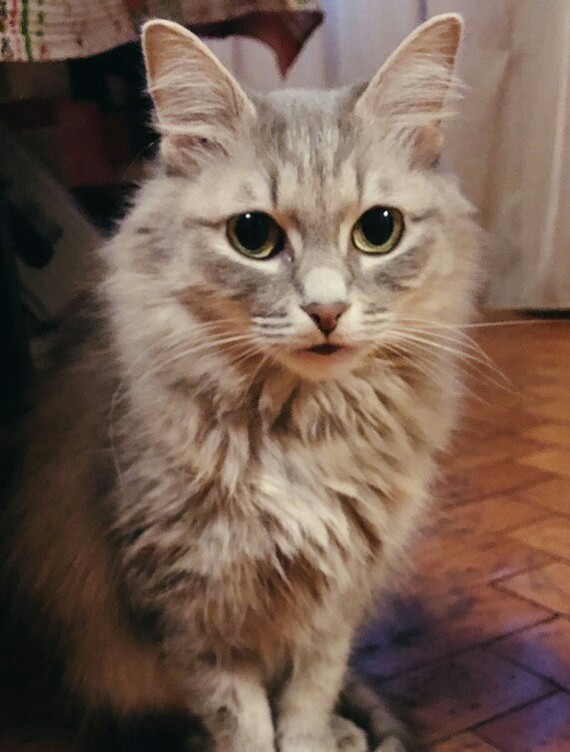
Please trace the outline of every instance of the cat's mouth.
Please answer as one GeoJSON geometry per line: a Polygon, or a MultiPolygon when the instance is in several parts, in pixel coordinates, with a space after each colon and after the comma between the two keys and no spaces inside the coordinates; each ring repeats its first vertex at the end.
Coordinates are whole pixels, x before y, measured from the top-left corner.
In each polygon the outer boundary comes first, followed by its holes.
{"type": "Polygon", "coordinates": [[[320,380],[336,377],[351,370],[360,359],[360,349],[356,346],[344,344],[325,342],[298,348],[283,353],[285,361],[294,371],[311,380],[320,380]]]}
{"type": "Polygon", "coordinates": [[[298,349],[296,353],[303,358],[307,358],[311,360],[323,362],[327,360],[336,362],[340,360],[345,360],[347,356],[352,356],[355,352],[355,348],[342,344],[337,344],[326,342],[298,349]]]}
{"type": "Polygon", "coordinates": [[[312,346],[303,350],[303,352],[308,352],[313,353],[319,355],[327,356],[332,355],[346,348],[342,347],[344,346],[327,343],[323,343],[321,344],[312,346]]]}

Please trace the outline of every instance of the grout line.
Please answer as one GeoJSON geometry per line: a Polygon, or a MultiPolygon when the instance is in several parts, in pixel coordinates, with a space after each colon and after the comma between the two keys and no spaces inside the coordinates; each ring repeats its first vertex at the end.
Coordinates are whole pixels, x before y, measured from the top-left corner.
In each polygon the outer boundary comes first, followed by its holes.
{"type": "MultiPolygon", "coordinates": [[[[504,592],[513,595],[526,602],[536,607],[542,607],[540,608],[550,609],[550,607],[532,600],[530,598],[511,591],[505,588],[501,588],[499,583],[498,588],[501,592],[504,592]]],[[[555,612],[554,613],[559,617],[566,618],[566,619],[570,618],[570,614],[565,614],[561,612],[555,612]]],[[[527,571],[532,571],[531,569],[527,571]]]]}
{"type": "MultiPolygon", "coordinates": [[[[498,714],[486,720],[472,726],[466,731],[474,732],[478,731],[484,726],[506,717],[512,714],[533,706],[534,705],[544,701],[561,693],[557,690],[554,690],[540,697],[513,707],[507,711],[498,714]]],[[[487,739],[483,736],[482,739],[489,744],[494,744],[493,740],[487,739]]]]}
{"type": "Polygon", "coordinates": [[[520,662],[520,660],[514,659],[509,656],[506,656],[495,650],[492,644],[489,648],[490,652],[504,660],[518,667],[534,677],[547,682],[552,686],[555,692],[570,694],[570,689],[551,677],[540,673],[532,667],[520,662]]]}
{"type": "MultiPolygon", "coordinates": [[[[487,581],[487,583],[494,587],[498,586],[503,591],[500,585],[507,581],[523,574],[542,569],[556,563],[569,564],[568,560],[558,555],[557,555],[537,549],[533,549],[535,552],[546,553],[550,556],[551,561],[544,563],[533,565],[518,570],[514,573],[493,578],[487,581]]],[[[539,603],[535,602],[524,596],[522,596],[517,593],[511,593],[511,594],[528,601],[544,608],[548,608],[539,603]]],[[[531,547],[527,545],[526,547],[530,549],[531,547]]]]}
{"type": "Polygon", "coordinates": [[[567,512],[556,510],[550,507],[544,506],[539,502],[537,502],[535,506],[539,506],[542,510],[544,510],[552,512],[552,514],[561,516],[566,519],[570,520],[570,510],[567,512]]]}
{"type": "Polygon", "coordinates": [[[538,621],[521,628],[516,629],[511,632],[506,632],[505,634],[491,638],[486,641],[481,643],[482,646],[493,649],[494,644],[508,638],[515,637],[527,631],[553,622],[560,618],[560,615],[556,612],[552,612],[550,615],[538,621]]]}
{"type": "MultiPolygon", "coordinates": [[[[451,740],[458,735],[468,733],[474,733],[484,726],[506,717],[515,712],[519,711],[550,698],[560,693],[557,691],[552,691],[542,696],[515,706],[503,712],[465,728],[454,731],[451,735],[439,738],[429,743],[431,747],[451,740]]],[[[496,745],[493,741],[480,737],[484,741],[489,744],[493,745],[502,752],[501,748],[496,745]]],[[[510,752],[512,750],[508,749],[503,752],[510,752]]]]}
{"type": "Polygon", "coordinates": [[[370,677],[364,672],[365,677],[376,685],[378,685],[398,679],[419,670],[428,668],[448,659],[456,658],[462,655],[473,651],[481,647],[489,647],[496,642],[521,633],[532,628],[547,624],[560,616],[554,611],[548,616],[513,631],[490,637],[484,639],[437,655],[419,663],[396,672],[388,676],[378,677],[370,677]]]}
{"type": "MultiPolygon", "coordinates": [[[[491,493],[480,492],[473,497],[460,501],[455,501],[443,505],[448,507],[457,506],[465,506],[466,504],[484,500],[497,496],[506,496],[527,489],[531,489],[541,484],[560,477],[560,474],[556,474],[548,471],[539,471],[544,473],[552,476],[552,477],[524,483],[499,490],[494,489],[491,493]]],[[[515,464],[518,461],[514,460],[515,464]]]]}

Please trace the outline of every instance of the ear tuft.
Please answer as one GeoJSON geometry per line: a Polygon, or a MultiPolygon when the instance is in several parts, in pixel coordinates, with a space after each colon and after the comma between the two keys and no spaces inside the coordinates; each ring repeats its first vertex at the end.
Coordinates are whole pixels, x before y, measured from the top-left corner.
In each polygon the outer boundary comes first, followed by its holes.
{"type": "Polygon", "coordinates": [[[187,161],[199,161],[211,150],[229,152],[237,134],[245,121],[255,115],[254,105],[234,78],[222,65],[204,43],[194,34],[178,24],[163,20],[152,20],[143,25],[142,40],[148,90],[155,105],[158,129],[162,135],[162,150],[167,162],[172,166],[181,166],[187,161]]]}
{"type": "Polygon", "coordinates": [[[411,157],[413,162],[423,166],[430,166],[438,161],[442,139],[441,122],[455,114],[455,105],[459,96],[459,86],[454,74],[455,64],[462,34],[463,22],[458,14],[446,14],[435,17],[419,27],[396,49],[372,80],[356,104],[355,113],[366,122],[370,122],[371,118],[384,120],[392,130],[398,131],[403,139],[411,145],[411,157]]]}

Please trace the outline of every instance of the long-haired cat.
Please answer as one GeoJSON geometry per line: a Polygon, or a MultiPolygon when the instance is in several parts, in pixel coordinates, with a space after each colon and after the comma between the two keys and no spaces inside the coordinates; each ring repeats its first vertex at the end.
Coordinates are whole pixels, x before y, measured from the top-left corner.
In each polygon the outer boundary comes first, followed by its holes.
{"type": "Polygon", "coordinates": [[[28,446],[5,516],[8,550],[5,574],[31,619],[36,638],[58,653],[68,694],[87,716],[104,710],[122,718],[181,711],[200,717],[217,752],[356,752],[367,748],[363,733],[335,713],[344,705],[369,716],[374,750],[404,750],[405,731],[375,696],[346,671],[355,629],[401,567],[409,538],[425,515],[435,453],[445,445],[459,392],[456,355],[446,334],[470,318],[478,258],[478,231],[454,181],[437,171],[443,122],[454,111],[454,63],[461,33],[461,18],[446,14],[424,24],[401,45],[368,85],[328,92],[294,91],[249,96],[196,36],[167,20],[146,23],[143,38],[149,90],[154,101],[162,148],[157,167],[103,255],[105,268],[88,336],[79,322],[63,347],[64,365],[52,371],[28,427],[28,446]]]}

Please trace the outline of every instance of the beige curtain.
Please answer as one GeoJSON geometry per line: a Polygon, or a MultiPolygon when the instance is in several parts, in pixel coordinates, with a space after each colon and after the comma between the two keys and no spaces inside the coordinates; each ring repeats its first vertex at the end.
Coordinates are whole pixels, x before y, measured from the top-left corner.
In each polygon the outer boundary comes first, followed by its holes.
{"type": "Polygon", "coordinates": [[[464,113],[450,134],[448,157],[461,176],[465,191],[480,210],[482,224],[490,233],[487,301],[493,306],[523,308],[570,308],[570,2],[566,0],[486,0],[455,2],[430,0],[429,13],[457,10],[463,14],[467,23],[466,41],[460,73],[467,85],[464,113]]]}

